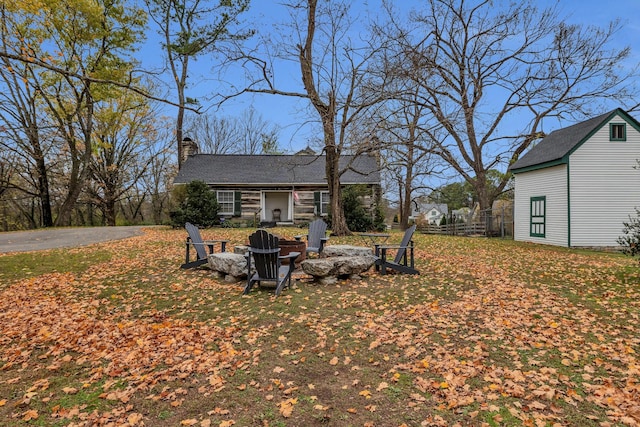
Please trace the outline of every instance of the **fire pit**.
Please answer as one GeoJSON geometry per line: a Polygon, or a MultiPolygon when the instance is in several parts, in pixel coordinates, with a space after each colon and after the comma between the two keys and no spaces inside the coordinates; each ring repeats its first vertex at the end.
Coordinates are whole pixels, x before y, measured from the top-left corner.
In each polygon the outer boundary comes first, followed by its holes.
{"type": "MultiPolygon", "coordinates": [[[[292,252],[300,252],[300,254],[295,260],[295,265],[299,266],[302,261],[306,259],[306,242],[302,241],[292,240],[285,240],[281,239],[279,242],[280,252],[280,256],[287,255],[292,252]]],[[[283,259],[281,264],[289,264],[289,259],[283,259]]]]}

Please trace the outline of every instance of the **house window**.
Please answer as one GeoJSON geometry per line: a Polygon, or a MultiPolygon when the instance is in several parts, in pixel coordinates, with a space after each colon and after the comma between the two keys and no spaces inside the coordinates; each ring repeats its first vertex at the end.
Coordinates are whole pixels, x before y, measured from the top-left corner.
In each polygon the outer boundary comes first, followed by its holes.
{"type": "Polygon", "coordinates": [[[611,123],[610,126],[610,140],[613,141],[626,141],[626,126],[625,124],[611,123]]]}
{"type": "Polygon", "coordinates": [[[330,212],[330,204],[329,193],[327,192],[320,192],[320,215],[328,215],[330,212]]]}
{"type": "Polygon", "coordinates": [[[546,196],[541,197],[532,197],[530,200],[530,210],[531,214],[530,221],[530,237],[545,237],[546,227],[546,196]]]}
{"type": "Polygon", "coordinates": [[[217,200],[219,207],[219,215],[234,215],[234,191],[217,191],[217,200]]]}

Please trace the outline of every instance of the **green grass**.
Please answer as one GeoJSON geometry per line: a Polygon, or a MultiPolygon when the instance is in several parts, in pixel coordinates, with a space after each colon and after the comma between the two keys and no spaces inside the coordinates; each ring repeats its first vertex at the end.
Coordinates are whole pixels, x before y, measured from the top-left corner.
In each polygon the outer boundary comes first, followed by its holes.
{"type": "Polygon", "coordinates": [[[39,252],[30,252],[4,255],[0,255],[0,288],[14,281],[39,276],[45,274],[57,272],[62,273],[68,272],[77,274],[85,271],[92,266],[101,263],[109,261],[113,254],[106,250],[72,249],[59,249],[39,252]]]}
{"type": "MultiPolygon", "coordinates": [[[[621,390],[639,378],[630,368],[637,365],[640,288],[640,276],[633,260],[612,254],[539,246],[509,241],[416,235],[418,276],[366,274],[362,279],[323,287],[304,279],[275,299],[273,289],[259,288],[242,297],[242,283],[230,284],[214,278],[207,269],[179,270],[183,255],[183,231],[153,230],[150,236],[70,251],[49,251],[0,257],[1,301],[20,301],[20,311],[0,320],[6,334],[0,336],[0,403],[0,425],[65,425],[72,421],[51,417],[55,407],[82,407],[86,416],[113,416],[114,424],[133,413],[143,414],[144,425],[175,426],[186,420],[211,420],[211,426],[233,419],[236,425],[296,426],[301,425],[453,425],[535,425],[534,416],[547,417],[545,423],[590,426],[621,423],[615,414],[631,407],[616,399],[616,411],[597,399],[599,385],[611,383],[621,390]],[[106,382],[114,382],[110,390],[136,390],[128,403],[104,399],[106,382]],[[28,406],[18,404],[27,390],[44,377],[49,383],[28,406]],[[48,283],[47,273],[73,272],[74,280],[48,283]],[[280,413],[281,402],[297,398],[290,418],[280,413]],[[21,421],[28,408],[38,410],[38,419],[21,421]],[[64,322],[63,316],[75,316],[80,332],[64,322]],[[77,388],[78,393],[64,393],[64,387],[77,388]],[[553,389],[553,395],[544,395],[545,386],[553,389]],[[109,347],[114,354],[100,353],[109,347]]],[[[207,230],[212,236],[242,243],[250,230],[207,230]]],[[[331,243],[361,244],[357,237],[331,238],[331,243]]],[[[275,229],[285,238],[299,229],[275,229]]]]}

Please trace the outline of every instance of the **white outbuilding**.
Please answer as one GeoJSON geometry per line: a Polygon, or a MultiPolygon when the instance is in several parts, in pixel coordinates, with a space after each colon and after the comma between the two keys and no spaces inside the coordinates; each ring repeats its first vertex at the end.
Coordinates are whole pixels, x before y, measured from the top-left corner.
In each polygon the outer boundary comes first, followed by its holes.
{"type": "Polygon", "coordinates": [[[514,240],[527,241],[569,247],[618,247],[617,239],[623,234],[623,223],[636,214],[635,208],[640,206],[640,124],[622,109],[617,109],[574,125],[554,131],[537,144],[510,167],[515,177],[514,230],[514,240]]]}

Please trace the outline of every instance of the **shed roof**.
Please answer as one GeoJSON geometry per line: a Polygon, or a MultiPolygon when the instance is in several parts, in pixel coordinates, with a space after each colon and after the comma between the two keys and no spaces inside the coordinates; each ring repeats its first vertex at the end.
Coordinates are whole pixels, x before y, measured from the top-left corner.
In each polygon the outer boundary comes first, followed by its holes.
{"type": "Polygon", "coordinates": [[[578,147],[613,117],[616,113],[635,126],[639,124],[623,110],[619,108],[573,125],[553,131],[518,160],[509,168],[513,173],[517,173],[525,169],[552,163],[557,162],[561,163],[566,161],[565,156],[569,154],[578,147]]]}
{"type": "MultiPolygon", "coordinates": [[[[282,184],[295,185],[309,184],[316,185],[327,185],[325,169],[326,156],[310,155],[229,155],[197,154],[189,157],[183,164],[174,181],[175,184],[185,184],[195,180],[200,180],[211,185],[278,185],[282,184]]],[[[341,177],[341,184],[380,184],[380,174],[375,157],[370,155],[363,155],[356,157],[344,154],[340,159],[340,167],[344,168],[352,161],[351,167],[341,177]]]]}

